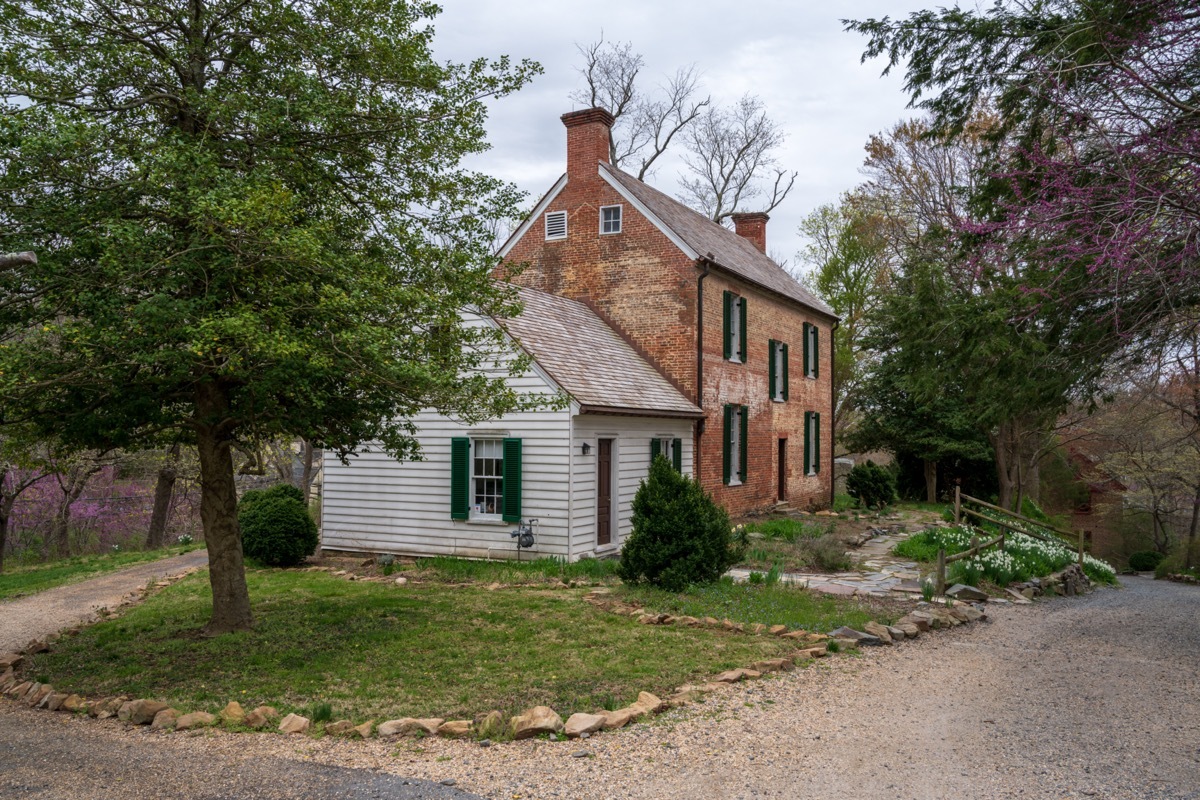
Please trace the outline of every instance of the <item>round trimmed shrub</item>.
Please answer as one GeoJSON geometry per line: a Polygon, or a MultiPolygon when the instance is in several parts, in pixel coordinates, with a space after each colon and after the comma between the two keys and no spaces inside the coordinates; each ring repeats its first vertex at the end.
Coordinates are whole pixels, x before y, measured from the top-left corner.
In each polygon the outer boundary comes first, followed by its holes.
{"type": "Polygon", "coordinates": [[[846,482],[847,493],[856,499],[866,508],[882,508],[893,502],[896,496],[895,476],[890,471],[867,459],[865,463],[857,465],[849,471],[846,482]]]}
{"type": "Polygon", "coordinates": [[[617,573],[627,583],[645,582],[669,591],[678,592],[693,584],[715,583],[740,557],[728,515],[695,480],[676,472],[666,457],[659,456],[654,459],[647,477],[638,489],[632,504],[632,532],[623,547],[617,573]]]}
{"type": "Polygon", "coordinates": [[[1165,554],[1155,551],[1139,551],[1130,555],[1129,560],[1129,565],[1130,569],[1139,572],[1156,570],[1160,563],[1166,558],[1165,554]]]}
{"type": "Polygon", "coordinates": [[[303,501],[303,493],[294,486],[283,484],[267,490],[253,490],[245,492],[238,505],[238,520],[242,535],[244,554],[262,563],[273,566],[294,566],[316,551],[319,541],[317,527],[303,501]]]}

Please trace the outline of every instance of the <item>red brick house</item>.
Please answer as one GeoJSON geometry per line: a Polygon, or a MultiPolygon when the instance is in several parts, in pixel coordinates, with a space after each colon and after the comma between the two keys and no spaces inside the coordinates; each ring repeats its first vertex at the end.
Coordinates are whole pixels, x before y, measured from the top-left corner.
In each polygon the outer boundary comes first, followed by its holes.
{"type": "Polygon", "coordinates": [[[830,503],[832,487],[832,335],[837,315],[766,256],[766,213],[734,214],[735,233],[609,164],[609,138],[613,117],[602,109],[587,109],[562,116],[567,132],[567,169],[501,249],[507,266],[524,265],[514,283],[584,302],[706,415],[693,426],[693,475],[734,515],[788,501],[794,507],[822,507],[830,503]]]}

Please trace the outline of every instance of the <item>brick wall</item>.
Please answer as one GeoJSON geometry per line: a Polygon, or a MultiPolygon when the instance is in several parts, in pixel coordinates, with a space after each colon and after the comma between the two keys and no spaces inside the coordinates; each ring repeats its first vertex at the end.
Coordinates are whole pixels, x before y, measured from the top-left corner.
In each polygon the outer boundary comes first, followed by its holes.
{"type": "Polygon", "coordinates": [[[830,405],[830,321],[815,314],[809,315],[792,302],[782,300],[723,273],[714,271],[704,283],[704,409],[709,413],[702,433],[697,436],[701,482],[734,515],[774,505],[778,495],[778,440],[786,438],[787,500],[794,508],[823,507],[829,503],[832,474],[832,415],[830,405]],[[726,403],[745,405],[749,407],[746,481],[738,487],[723,484],[723,408],[726,403]],[[747,362],[736,363],[723,358],[723,292],[727,289],[747,299],[747,362]],[[789,345],[789,394],[786,402],[774,402],[769,395],[769,343],[771,338],[789,345]],[[821,470],[816,476],[804,475],[804,415],[807,410],[821,413],[821,470]],[[819,327],[818,379],[806,378],[803,373],[803,325],[806,321],[819,327]]]}
{"type": "MultiPolygon", "coordinates": [[[[778,439],[787,438],[787,498],[793,507],[824,507],[829,501],[832,477],[832,410],[830,406],[830,321],[715,269],[704,281],[704,384],[701,403],[708,416],[696,440],[701,458],[697,465],[702,484],[734,515],[771,506],[778,496],[778,439]],[[727,402],[749,406],[747,481],[737,488],[723,485],[723,407],[727,402]],[[748,361],[743,365],[723,359],[723,291],[729,289],[747,298],[748,361]],[[769,370],[768,353],[771,338],[789,344],[789,401],[777,404],[768,397],[769,370]],[[804,412],[821,412],[821,472],[815,476],[804,476],[804,412]],[[803,377],[803,325],[806,321],[820,326],[819,379],[803,377]]],[[[546,241],[543,215],[538,217],[505,256],[508,263],[526,265],[514,283],[589,302],[688,398],[695,400],[697,280],[700,268],[599,175],[598,161],[608,162],[607,123],[601,111],[589,110],[564,116],[567,127],[567,183],[544,211],[567,211],[567,238],[546,241]],[[600,208],[609,205],[622,206],[622,233],[600,234],[600,208]]],[[[759,248],[765,247],[766,215],[747,215],[738,223],[759,248]]]]}

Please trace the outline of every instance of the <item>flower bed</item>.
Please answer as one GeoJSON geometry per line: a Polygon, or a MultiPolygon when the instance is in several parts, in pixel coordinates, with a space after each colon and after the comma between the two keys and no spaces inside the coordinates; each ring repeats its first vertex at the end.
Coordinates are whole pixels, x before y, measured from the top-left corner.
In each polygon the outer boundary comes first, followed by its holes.
{"type": "MultiPolygon", "coordinates": [[[[1006,536],[1005,550],[991,549],[976,556],[949,565],[948,580],[975,586],[984,580],[1003,586],[1056,572],[1076,562],[1078,554],[1064,544],[1042,541],[1031,536],[1009,531],[1006,536]]],[[[897,555],[920,560],[930,560],[928,554],[944,548],[948,556],[970,549],[973,536],[982,539],[987,535],[969,526],[961,525],[956,527],[932,528],[914,535],[894,548],[897,555]]],[[[1109,584],[1116,583],[1115,569],[1106,562],[1084,554],[1084,570],[1091,581],[1109,584]]]]}

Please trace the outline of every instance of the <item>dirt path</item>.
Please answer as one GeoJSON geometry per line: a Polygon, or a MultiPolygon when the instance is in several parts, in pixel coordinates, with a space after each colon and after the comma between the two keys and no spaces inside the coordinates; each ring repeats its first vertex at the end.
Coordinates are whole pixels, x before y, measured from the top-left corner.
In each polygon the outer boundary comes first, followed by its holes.
{"type": "MultiPolygon", "coordinates": [[[[829,659],[810,669],[732,687],[702,706],[668,713],[649,724],[579,742],[506,743],[483,749],[475,743],[433,739],[355,743],[209,731],[199,735],[172,735],[30,711],[0,701],[0,762],[14,730],[42,730],[36,721],[50,715],[45,736],[74,742],[90,752],[106,738],[111,752],[142,752],[151,747],[183,767],[257,760],[283,771],[287,760],[366,769],[439,781],[453,779],[457,788],[491,798],[806,798],[835,797],[928,800],[947,798],[1200,798],[1200,592],[1193,587],[1134,578],[1123,591],[1102,590],[1083,598],[1057,599],[1025,607],[999,607],[993,621],[850,658],[829,659]]],[[[64,791],[79,780],[73,770],[53,769],[38,774],[64,791]]],[[[67,745],[55,751],[54,764],[70,764],[75,758],[67,745]]],[[[26,738],[11,753],[37,750],[37,743],[26,738]]],[[[118,766],[110,774],[127,779],[132,773],[118,766]]]]}
{"type": "Polygon", "coordinates": [[[138,565],[77,583],[53,588],[37,594],[0,603],[0,653],[19,650],[30,641],[95,618],[96,609],[116,606],[130,593],[165,576],[177,574],[193,567],[207,566],[207,552],[201,549],[181,555],[138,565]]]}

